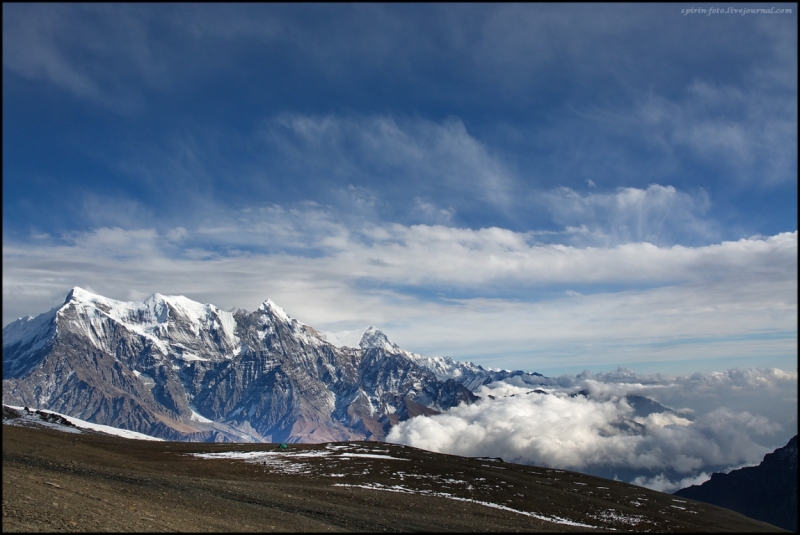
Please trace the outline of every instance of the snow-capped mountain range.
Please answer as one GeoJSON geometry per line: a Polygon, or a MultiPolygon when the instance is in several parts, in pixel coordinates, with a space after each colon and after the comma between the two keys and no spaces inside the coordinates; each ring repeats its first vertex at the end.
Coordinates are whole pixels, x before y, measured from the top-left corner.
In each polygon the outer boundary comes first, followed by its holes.
{"type": "Polygon", "coordinates": [[[384,438],[393,425],[414,415],[439,413],[462,402],[471,403],[478,399],[473,393],[480,385],[514,376],[535,385],[542,376],[518,371],[492,370],[442,357],[427,357],[403,350],[372,326],[364,334],[358,348],[336,347],[311,327],[292,318],[269,299],[254,312],[239,310],[229,312],[179,296],[154,295],[141,302],[116,301],[76,287],[69,292],[64,304],[38,316],[18,319],[3,329],[3,403],[51,410],[85,420],[173,440],[208,440],[314,442],[384,438]]]}

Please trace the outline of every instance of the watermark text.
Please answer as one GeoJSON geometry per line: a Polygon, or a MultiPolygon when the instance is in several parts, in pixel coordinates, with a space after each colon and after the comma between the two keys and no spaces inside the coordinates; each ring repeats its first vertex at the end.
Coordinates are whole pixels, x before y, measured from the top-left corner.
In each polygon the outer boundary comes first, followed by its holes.
{"type": "Polygon", "coordinates": [[[691,8],[681,8],[681,14],[685,16],[690,15],[738,15],[775,14],[792,14],[794,9],[788,8],[779,8],[775,7],[765,8],[751,8],[729,7],[691,7],[691,8]]]}

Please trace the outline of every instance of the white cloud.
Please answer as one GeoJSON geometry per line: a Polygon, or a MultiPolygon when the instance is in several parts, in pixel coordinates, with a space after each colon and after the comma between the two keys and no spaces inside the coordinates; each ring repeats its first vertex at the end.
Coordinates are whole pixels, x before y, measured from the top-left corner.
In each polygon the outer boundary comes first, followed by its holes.
{"type": "Polygon", "coordinates": [[[432,203],[418,197],[414,199],[414,210],[421,221],[431,224],[450,224],[455,213],[454,209],[450,207],[446,208],[441,208],[432,203]]]}
{"type": "Polygon", "coordinates": [[[654,477],[640,476],[636,477],[631,483],[635,485],[644,487],[661,492],[668,493],[672,493],[680,489],[695,485],[701,485],[710,479],[711,475],[705,472],[703,472],[696,476],[690,476],[677,481],[673,481],[669,479],[662,473],[654,477]]]}
{"type": "MultiPolygon", "coordinates": [[[[447,198],[465,198],[478,199],[500,208],[507,207],[513,202],[512,192],[515,180],[498,158],[489,151],[485,145],[470,135],[460,118],[451,117],[439,123],[423,119],[402,119],[386,116],[349,117],[283,114],[267,125],[263,138],[271,145],[278,148],[282,157],[290,160],[295,170],[301,165],[306,173],[320,174],[320,181],[336,177],[365,184],[376,182],[399,195],[412,189],[423,192],[434,192],[447,198]]],[[[420,207],[417,195],[413,200],[412,209],[420,207]]]]}
{"type": "Polygon", "coordinates": [[[583,195],[569,188],[560,188],[540,194],[539,198],[552,213],[555,221],[567,227],[583,225],[582,232],[573,234],[572,242],[581,245],[609,245],[631,242],[648,242],[661,245],[679,242],[678,237],[706,242],[719,234],[704,216],[710,205],[708,197],[702,190],[692,196],[673,187],[651,184],[646,189],[632,188],[618,188],[614,193],[591,193],[583,195]]]}
{"type": "MultiPolygon", "coordinates": [[[[659,374],[637,374],[624,370],[598,374],[593,377],[607,388],[612,385],[630,392],[651,397],[666,405],[677,409],[687,407],[697,414],[713,414],[721,405],[742,415],[748,413],[759,414],[789,430],[796,427],[796,410],[792,419],[785,419],[787,415],[783,407],[796,405],[797,387],[797,371],[784,371],[773,368],[733,368],[728,370],[671,377],[659,374]]],[[[742,420],[741,424],[757,430],[760,425],[766,434],[771,429],[760,420],[750,418],[742,420]]],[[[728,413],[719,413],[719,422],[724,421],[728,417],[728,413]]]]}
{"type": "Polygon", "coordinates": [[[638,375],[628,370],[618,370],[616,382],[611,374],[568,376],[542,380],[542,384],[512,384],[513,380],[491,384],[478,391],[481,401],[470,405],[463,404],[433,417],[419,417],[400,423],[391,430],[388,440],[435,451],[468,456],[498,456],[510,461],[611,475],[617,471],[628,474],[632,482],[660,490],[673,490],[708,479],[708,473],[746,464],[757,464],[770,450],[784,445],[796,432],[796,406],[785,399],[797,393],[797,373],[771,369],[738,369],[722,373],[675,377],[660,375],[638,375]],[[662,402],[666,391],[699,414],[692,419],[673,413],[655,413],[638,417],[624,395],[645,395],[662,402]],[[764,414],[734,410],[725,405],[758,396],[762,401],[751,410],[764,409],[764,414]],[[717,399],[715,409],[707,410],[699,384],[710,385],[717,399]],[[589,397],[568,395],[580,388],[590,391],[589,397]],[[749,385],[749,393],[737,390],[743,383],[749,385]],[[547,394],[535,393],[536,388],[544,388],[547,394]]]}
{"type": "Polygon", "coordinates": [[[206,224],[197,227],[127,230],[115,227],[36,240],[24,246],[5,238],[3,250],[4,322],[42,312],[60,302],[70,287],[89,285],[112,298],[128,299],[130,292],[180,294],[222,307],[254,308],[269,296],[293,315],[336,338],[372,324],[382,327],[399,345],[420,353],[443,354],[490,365],[540,371],[560,366],[619,364],[657,360],[690,362],[699,358],[747,358],[754,366],[760,358],[774,366],[796,356],[797,233],[752,238],[701,247],[661,247],[643,242],[606,247],[581,247],[535,243],[536,234],[497,228],[470,229],[433,225],[368,224],[347,226],[325,207],[309,203],[292,207],[269,206],[230,213],[210,213],[206,224]]]}
{"type": "Polygon", "coordinates": [[[572,115],[565,114],[555,127],[535,130],[530,135],[538,142],[532,147],[546,146],[550,151],[542,151],[541,158],[560,168],[560,176],[587,178],[606,184],[642,184],[668,181],[674,183],[701,184],[709,190],[738,192],[786,187],[795,179],[797,162],[797,136],[796,61],[783,58],[777,63],[769,60],[753,62],[752,68],[741,73],[742,83],[723,84],[713,75],[674,79],[680,84],[669,89],[648,83],[635,88],[630,97],[612,105],[589,100],[568,106],[572,115]]]}
{"type": "Polygon", "coordinates": [[[690,154],[725,167],[732,177],[743,183],[759,182],[773,185],[785,181],[794,175],[791,167],[796,164],[796,143],[797,106],[791,92],[775,91],[775,86],[766,91],[758,86],[728,86],[710,83],[699,79],[687,86],[683,99],[672,100],[650,95],[639,104],[635,114],[644,135],[649,141],[668,150],[687,149],[690,154]]]}

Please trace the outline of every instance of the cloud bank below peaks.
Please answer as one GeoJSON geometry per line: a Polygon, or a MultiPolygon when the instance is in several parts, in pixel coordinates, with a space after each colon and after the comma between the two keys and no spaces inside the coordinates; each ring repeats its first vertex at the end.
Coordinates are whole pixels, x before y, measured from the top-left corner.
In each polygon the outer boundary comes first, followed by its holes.
{"type": "Polygon", "coordinates": [[[541,380],[543,384],[522,384],[518,377],[482,387],[478,392],[481,400],[473,405],[463,404],[439,415],[413,418],[394,427],[387,440],[435,451],[468,456],[493,456],[514,462],[581,471],[611,478],[615,477],[658,490],[671,491],[708,478],[710,473],[757,463],[772,449],[782,446],[796,431],[797,373],[771,369],[737,369],[722,373],[672,377],[656,374],[642,375],[621,369],[611,374],[585,374],[541,380]],[[652,400],[680,400],[682,405],[673,410],[661,407],[652,413],[653,405],[640,402],[645,394],[652,400]],[[750,411],[733,410],[726,405],[730,400],[739,403],[743,400],[754,402],[750,411]],[[717,401],[713,410],[707,402],[710,395],[717,401]]]}

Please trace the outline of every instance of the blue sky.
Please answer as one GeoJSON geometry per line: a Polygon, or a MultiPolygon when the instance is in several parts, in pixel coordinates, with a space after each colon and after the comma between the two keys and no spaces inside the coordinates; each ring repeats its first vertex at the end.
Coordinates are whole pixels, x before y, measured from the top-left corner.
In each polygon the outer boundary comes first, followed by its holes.
{"type": "Polygon", "coordinates": [[[156,292],[252,310],[268,297],[339,344],[354,345],[370,323],[407,350],[552,375],[627,367],[642,372],[692,373],[746,365],[797,369],[797,12],[792,3],[792,14],[681,14],[689,5],[434,5],[3,4],[3,324],[56,306],[74,285],[121,300],[137,300],[156,292]]]}

